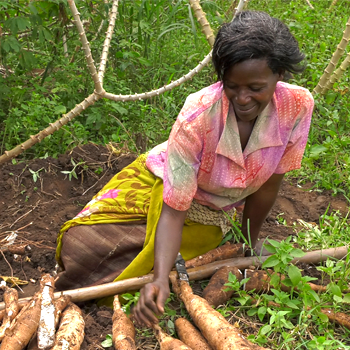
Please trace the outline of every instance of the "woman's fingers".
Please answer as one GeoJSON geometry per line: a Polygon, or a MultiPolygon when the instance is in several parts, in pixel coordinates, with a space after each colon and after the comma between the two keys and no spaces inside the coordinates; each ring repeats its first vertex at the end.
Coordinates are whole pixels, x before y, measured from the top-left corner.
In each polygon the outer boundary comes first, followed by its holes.
{"type": "Polygon", "coordinates": [[[140,297],[137,304],[134,309],[134,315],[136,320],[139,325],[145,325],[150,327],[152,323],[156,323],[158,321],[156,316],[154,314],[158,311],[156,306],[155,301],[157,294],[156,289],[149,285],[147,285],[140,291],[140,297]]]}
{"type": "Polygon", "coordinates": [[[158,312],[157,314],[160,315],[164,313],[164,306],[166,301],[170,294],[170,292],[168,284],[167,283],[166,288],[163,289],[163,288],[159,290],[158,297],[156,301],[158,312]]]}
{"type": "Polygon", "coordinates": [[[153,324],[158,322],[156,315],[161,315],[164,311],[164,305],[167,298],[169,294],[169,289],[168,284],[165,289],[164,286],[160,286],[156,283],[150,283],[143,288],[140,292],[140,297],[136,306],[133,311],[135,318],[136,322],[140,325],[145,325],[149,327],[153,324]]]}

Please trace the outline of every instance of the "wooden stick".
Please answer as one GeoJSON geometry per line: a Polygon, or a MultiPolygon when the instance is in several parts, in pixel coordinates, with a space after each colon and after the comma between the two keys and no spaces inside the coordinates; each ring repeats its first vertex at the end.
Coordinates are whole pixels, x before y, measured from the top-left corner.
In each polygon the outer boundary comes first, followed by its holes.
{"type": "Polygon", "coordinates": [[[323,95],[327,93],[329,89],[331,89],[336,81],[339,80],[344,73],[346,71],[350,64],[350,52],[349,52],[344,60],[341,64],[340,66],[332,75],[324,88],[321,93],[323,95]]]}
{"type": "MultiPolygon", "coordinates": [[[[132,290],[138,290],[153,280],[153,274],[150,274],[115,282],[108,283],[96,286],[82,288],[54,293],[54,298],[56,299],[63,295],[67,295],[71,297],[72,302],[80,302],[109,296],[117,294],[122,294],[132,290]]],[[[224,266],[234,266],[240,269],[245,269],[252,265],[258,267],[269,257],[266,256],[262,257],[245,257],[229,259],[215,262],[188,270],[189,280],[202,280],[211,276],[220,268],[224,266]]],[[[344,258],[348,254],[348,249],[347,245],[342,247],[314,251],[306,253],[302,258],[296,258],[292,260],[292,264],[301,263],[317,263],[325,261],[329,258],[340,259],[344,258]]],[[[18,301],[21,306],[32,298],[29,297],[27,298],[23,298],[18,301]]],[[[0,304],[0,310],[2,310],[6,307],[2,301],[0,304]]],[[[177,275],[176,271],[171,271],[169,278],[173,275],[177,275]]]]}
{"type": "Polygon", "coordinates": [[[328,10],[330,12],[336,4],[338,0],[333,0],[328,10]]]}
{"type": "Polygon", "coordinates": [[[306,0],[307,3],[311,9],[314,9],[314,7],[309,0],[306,0]]]}
{"type": "Polygon", "coordinates": [[[115,101],[123,101],[121,102],[129,101],[133,101],[151,98],[152,97],[157,96],[167,91],[169,91],[178,86],[182,84],[190,79],[196,74],[200,72],[204,67],[210,63],[212,55],[212,50],[194,69],[193,69],[188,73],[182,77],[177,80],[170,83],[158,89],[143,93],[139,94],[129,95],[117,95],[107,92],[103,94],[103,97],[115,101]]]}
{"type": "Polygon", "coordinates": [[[72,12],[74,18],[74,22],[77,28],[85,55],[87,61],[87,65],[91,76],[94,82],[96,93],[100,94],[104,91],[101,83],[99,79],[92,55],[90,48],[89,43],[86,36],[83,25],[80,19],[80,15],[76,7],[74,0],[68,0],[68,3],[72,12]]]}
{"type": "Polygon", "coordinates": [[[70,121],[88,107],[92,105],[101,98],[106,98],[115,101],[133,101],[151,98],[159,95],[167,91],[169,91],[189,80],[195,75],[201,71],[204,67],[210,63],[212,55],[212,50],[194,69],[179,79],[156,90],[154,90],[140,94],[128,95],[117,95],[103,91],[100,95],[96,91],[79,104],[73,109],[48,127],[37,134],[31,136],[28,140],[12,149],[0,156],[0,165],[19,155],[43,139],[59,129],[70,121]]]}
{"type": "Polygon", "coordinates": [[[343,33],[343,37],[338,45],[336,50],[333,54],[330,62],[326,68],[317,85],[312,92],[313,94],[318,93],[324,94],[327,90],[326,89],[326,83],[329,79],[332,73],[335,69],[338,63],[340,58],[343,54],[348,43],[350,39],[350,16],[346,24],[346,28],[343,33]]]}
{"type": "Polygon", "coordinates": [[[213,47],[215,39],[215,37],[212,29],[209,23],[206,18],[206,15],[201,6],[199,2],[199,0],[189,0],[191,8],[192,8],[197,19],[200,24],[202,31],[211,47],[213,47]]]}
{"type": "Polygon", "coordinates": [[[103,86],[103,82],[106,65],[107,61],[108,53],[111,41],[112,36],[114,31],[116,17],[117,15],[118,4],[118,0],[114,0],[110,11],[109,18],[109,24],[108,29],[106,33],[106,37],[103,46],[101,58],[99,68],[98,76],[101,83],[103,86]]]}
{"type": "Polygon", "coordinates": [[[248,1],[249,0],[240,0],[238,5],[235,9],[235,12],[233,18],[234,20],[234,18],[238,12],[242,11],[245,5],[248,1]]]}

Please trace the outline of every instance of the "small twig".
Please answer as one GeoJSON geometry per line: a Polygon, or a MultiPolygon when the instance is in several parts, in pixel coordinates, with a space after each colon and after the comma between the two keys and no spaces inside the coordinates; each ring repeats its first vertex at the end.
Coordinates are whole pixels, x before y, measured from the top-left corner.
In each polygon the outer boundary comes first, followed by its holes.
{"type": "Polygon", "coordinates": [[[0,230],[5,228],[9,226],[10,224],[7,223],[7,224],[0,225],[0,230]]]}
{"type": "Polygon", "coordinates": [[[306,0],[306,1],[311,9],[314,9],[313,5],[311,4],[309,0],[306,0]]]}
{"type": "Polygon", "coordinates": [[[232,313],[231,316],[232,317],[236,319],[244,324],[249,326],[253,328],[258,328],[259,326],[263,326],[263,324],[254,322],[255,323],[246,320],[246,319],[240,317],[235,314],[232,313]]]}
{"type": "Polygon", "coordinates": [[[40,178],[41,188],[41,193],[54,197],[56,199],[57,199],[59,198],[55,195],[47,192],[43,190],[43,180],[44,179],[40,178]]]}
{"type": "Polygon", "coordinates": [[[31,210],[24,214],[15,221],[9,228],[11,228],[19,221],[25,217],[29,214],[34,210],[35,210],[38,205],[40,201],[40,199],[36,204],[31,210]]]}
{"type": "Polygon", "coordinates": [[[16,231],[20,231],[25,228],[33,224],[33,222],[29,222],[31,223],[27,224],[24,226],[20,228],[16,229],[16,231]]]}
{"type": "Polygon", "coordinates": [[[336,4],[338,0],[333,0],[328,10],[329,11],[333,10],[332,9],[336,4]]]}
{"type": "Polygon", "coordinates": [[[24,276],[25,280],[28,280],[27,276],[23,268],[23,261],[21,256],[21,270],[24,276]]]}
{"type": "Polygon", "coordinates": [[[8,265],[10,269],[11,273],[11,277],[13,278],[14,277],[13,272],[12,266],[10,264],[6,258],[3,252],[2,251],[1,249],[0,252],[2,255],[5,261],[8,265]]]}
{"type": "Polygon", "coordinates": [[[43,248],[47,249],[54,250],[57,248],[46,245],[42,244],[43,240],[38,242],[33,241],[23,238],[23,240],[26,244],[37,247],[38,248],[43,248]]]}
{"type": "Polygon", "coordinates": [[[95,182],[95,184],[90,187],[86,190],[84,191],[82,195],[84,195],[91,189],[95,187],[100,180],[102,180],[107,173],[107,169],[104,174],[95,182]]]}

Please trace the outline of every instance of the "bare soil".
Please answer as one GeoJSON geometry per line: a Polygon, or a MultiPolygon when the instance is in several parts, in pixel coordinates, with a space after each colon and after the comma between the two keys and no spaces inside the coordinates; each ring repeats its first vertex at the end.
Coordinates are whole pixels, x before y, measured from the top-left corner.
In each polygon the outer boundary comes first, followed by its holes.
{"type": "MultiPolygon", "coordinates": [[[[20,297],[32,295],[37,288],[41,274],[55,270],[55,247],[57,234],[62,224],[76,215],[89,200],[119,171],[137,157],[132,154],[114,155],[108,148],[89,143],[55,159],[49,157],[16,164],[6,164],[0,168],[0,258],[0,276],[14,276],[29,283],[21,286],[20,297]],[[3,249],[11,235],[16,236],[14,245],[28,243],[32,250],[25,255],[15,255],[3,249]],[[81,164],[75,168],[76,179],[72,174],[71,179],[61,171],[72,171],[74,164],[81,164]]],[[[310,222],[318,222],[320,215],[324,214],[327,208],[345,213],[347,209],[347,201],[340,196],[334,197],[330,193],[309,191],[311,184],[299,187],[288,180],[284,180],[277,200],[263,227],[261,236],[281,240],[295,233],[290,225],[300,219],[310,222]],[[277,219],[282,214],[288,225],[280,225],[277,219]]],[[[105,307],[99,307],[92,302],[82,305],[85,314],[86,334],[82,350],[103,349],[100,344],[111,331],[112,321],[112,310],[105,307]]],[[[140,349],[156,349],[156,343],[147,330],[138,330],[138,344],[140,349]]]]}

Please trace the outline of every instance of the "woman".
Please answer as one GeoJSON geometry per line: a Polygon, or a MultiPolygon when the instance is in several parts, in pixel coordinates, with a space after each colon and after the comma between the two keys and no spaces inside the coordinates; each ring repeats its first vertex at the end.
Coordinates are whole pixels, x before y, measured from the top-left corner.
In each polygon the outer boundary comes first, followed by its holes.
{"type": "Polygon", "coordinates": [[[158,146],[116,175],[77,217],[63,226],[59,242],[58,259],[65,268],[57,284],[59,288],[63,288],[101,283],[116,277],[120,279],[142,275],[154,268],[154,280],[142,289],[139,301],[134,311],[136,320],[141,324],[149,325],[157,320],[156,315],[162,314],[165,301],[169,295],[168,276],[178,252],[187,260],[219,245],[226,225],[222,210],[232,215],[236,207],[243,206],[242,233],[255,247],[261,226],[275,201],[283,177],[286,172],[299,168],[307,140],[313,106],[312,96],[306,89],[280,82],[287,74],[301,72],[304,56],[299,50],[297,42],[284,24],[262,12],[246,11],[240,13],[231,23],[223,25],[219,31],[213,48],[213,61],[218,77],[218,82],[188,97],[173,127],[168,141],[158,146]],[[147,219],[147,231],[145,236],[144,220],[147,219]]]}

